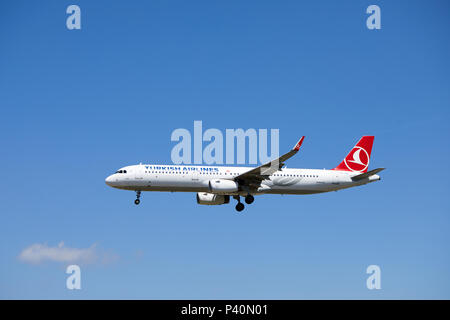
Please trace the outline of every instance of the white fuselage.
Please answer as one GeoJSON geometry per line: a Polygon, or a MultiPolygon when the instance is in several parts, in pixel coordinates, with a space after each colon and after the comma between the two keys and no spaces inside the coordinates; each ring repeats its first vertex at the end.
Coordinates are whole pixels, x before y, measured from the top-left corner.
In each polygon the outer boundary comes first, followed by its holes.
{"type": "MultiPolygon", "coordinates": [[[[204,166],[160,165],[131,165],[123,168],[106,178],[106,182],[109,186],[120,189],[139,191],[198,192],[211,192],[209,184],[211,180],[223,179],[228,180],[233,180],[241,174],[252,168],[246,167],[204,166]]],[[[362,185],[381,179],[377,174],[354,182],[351,178],[361,173],[334,170],[306,169],[290,169],[284,168],[271,175],[263,181],[255,194],[309,194],[327,192],[362,185]]],[[[245,190],[227,193],[231,195],[245,195],[249,193],[245,190]]]]}

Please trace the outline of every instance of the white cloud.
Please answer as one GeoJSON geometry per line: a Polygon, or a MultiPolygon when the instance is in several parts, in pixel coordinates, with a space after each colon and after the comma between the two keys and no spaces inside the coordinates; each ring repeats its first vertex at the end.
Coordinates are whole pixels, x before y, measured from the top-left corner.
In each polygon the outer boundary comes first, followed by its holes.
{"type": "Polygon", "coordinates": [[[97,248],[96,244],[94,244],[88,248],[73,248],[64,246],[64,242],[60,242],[57,247],[52,247],[45,244],[38,244],[40,243],[33,244],[23,250],[19,255],[19,259],[25,263],[38,264],[48,261],[69,264],[81,264],[104,263],[109,263],[118,259],[117,254],[103,252],[97,248]]]}

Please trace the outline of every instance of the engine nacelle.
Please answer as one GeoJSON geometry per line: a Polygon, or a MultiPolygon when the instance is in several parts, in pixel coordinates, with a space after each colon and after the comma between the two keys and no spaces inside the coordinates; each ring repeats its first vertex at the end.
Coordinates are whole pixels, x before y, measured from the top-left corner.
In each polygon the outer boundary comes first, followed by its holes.
{"type": "Polygon", "coordinates": [[[216,179],[214,180],[210,180],[209,183],[209,188],[210,192],[214,193],[225,194],[233,193],[238,191],[238,185],[235,181],[231,180],[221,179],[216,179]]]}
{"type": "Polygon", "coordinates": [[[198,192],[200,193],[197,193],[197,203],[203,205],[220,205],[224,204],[229,203],[230,199],[230,195],[221,195],[209,193],[202,192],[198,192]]]}

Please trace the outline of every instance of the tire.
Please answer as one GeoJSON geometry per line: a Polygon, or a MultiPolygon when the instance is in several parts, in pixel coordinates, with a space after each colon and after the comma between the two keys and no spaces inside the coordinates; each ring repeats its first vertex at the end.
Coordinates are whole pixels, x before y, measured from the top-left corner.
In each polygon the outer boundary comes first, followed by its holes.
{"type": "Polygon", "coordinates": [[[133,202],[137,205],[141,204],[140,203],[140,200],[138,199],[137,199],[133,202]]]}
{"type": "Polygon", "coordinates": [[[240,203],[238,203],[235,208],[238,212],[242,212],[240,211],[244,210],[245,207],[244,204],[240,203]]]}
{"type": "Polygon", "coordinates": [[[245,202],[248,204],[250,204],[254,202],[254,197],[251,195],[247,195],[245,198],[245,202]]]}

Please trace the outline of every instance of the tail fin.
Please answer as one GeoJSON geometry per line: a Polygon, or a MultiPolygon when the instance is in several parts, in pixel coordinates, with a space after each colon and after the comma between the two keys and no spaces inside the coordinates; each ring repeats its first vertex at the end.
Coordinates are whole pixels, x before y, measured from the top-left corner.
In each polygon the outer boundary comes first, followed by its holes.
{"type": "Polygon", "coordinates": [[[372,147],[374,139],[374,136],[363,136],[358,142],[352,149],[341,163],[335,168],[333,170],[349,171],[365,173],[367,171],[369,164],[372,147]]]}

